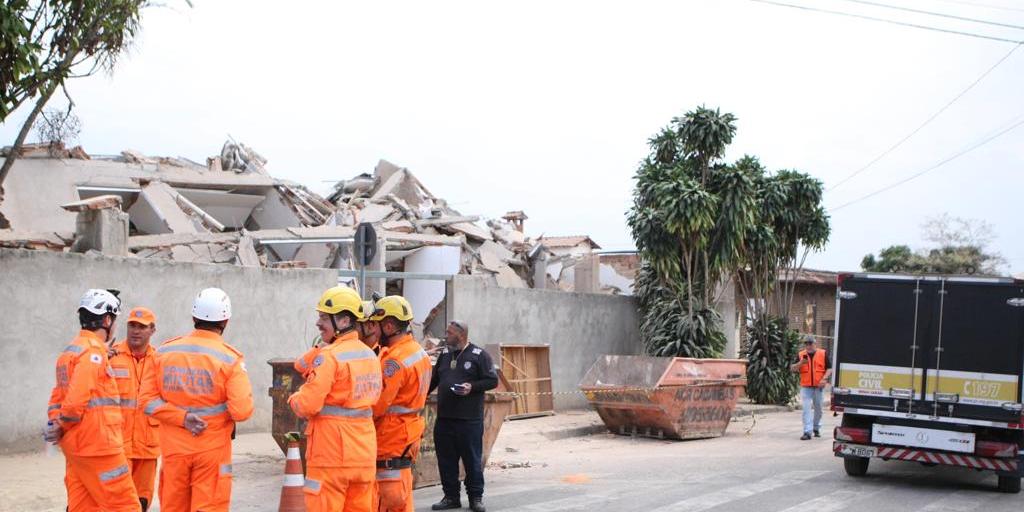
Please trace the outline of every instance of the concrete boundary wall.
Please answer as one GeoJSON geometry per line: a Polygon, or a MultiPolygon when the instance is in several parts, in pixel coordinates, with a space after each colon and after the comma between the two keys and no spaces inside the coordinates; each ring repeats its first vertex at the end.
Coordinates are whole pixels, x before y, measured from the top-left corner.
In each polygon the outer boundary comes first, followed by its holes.
{"type": "MultiPolygon", "coordinates": [[[[643,352],[638,326],[638,315],[635,299],[631,297],[531,289],[500,288],[479,277],[459,275],[449,282],[447,309],[449,319],[457,319],[468,323],[470,341],[481,346],[492,344],[549,344],[553,391],[557,392],[576,391],[579,381],[599,356],[608,354],[637,355],[643,352]]],[[[587,408],[587,400],[580,394],[554,396],[555,410],[587,408]]]]}
{"type": "MultiPolygon", "coordinates": [[[[125,258],[116,258],[53,252],[0,249],[0,289],[4,294],[3,326],[0,330],[0,440],[0,454],[42,449],[41,430],[46,421],[46,406],[54,381],[54,363],[59,352],[78,332],[76,311],[79,298],[86,288],[119,288],[126,309],[140,305],[152,308],[158,317],[155,343],[191,332],[191,301],[198,290],[211,286],[221,287],[231,296],[234,314],[223,337],[245,355],[257,408],[251,420],[240,425],[240,431],[270,431],[271,405],[268,390],[271,385],[271,368],[265,361],[274,357],[294,357],[300,354],[316,335],[314,306],[323,290],[337,283],[337,271],[325,269],[295,269],[283,270],[125,258]]],[[[125,333],[124,316],[118,322],[116,337],[123,340],[125,333]]]]}

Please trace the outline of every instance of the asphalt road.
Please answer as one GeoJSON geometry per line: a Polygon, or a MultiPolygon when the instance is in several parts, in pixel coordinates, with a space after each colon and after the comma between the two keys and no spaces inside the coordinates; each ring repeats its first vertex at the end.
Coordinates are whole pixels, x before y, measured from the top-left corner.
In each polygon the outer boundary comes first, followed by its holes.
{"type": "MultiPolygon", "coordinates": [[[[841,460],[832,456],[829,436],[834,419],[826,417],[825,437],[801,442],[799,412],[759,416],[752,429],[749,417],[731,424],[726,437],[707,440],[674,442],[601,434],[552,442],[541,436],[499,437],[487,472],[485,503],[490,511],[550,512],[579,510],[596,511],[802,511],[827,512],[845,510],[864,512],[901,511],[1020,511],[1024,505],[1024,496],[998,493],[994,474],[954,468],[926,467],[913,463],[873,461],[866,478],[850,478],[844,473],[841,460]],[[501,464],[512,467],[528,464],[532,467],[500,468],[501,464]]],[[[441,489],[434,487],[415,491],[416,511],[425,511],[442,496],[441,489]]]]}
{"type": "MultiPolygon", "coordinates": [[[[799,412],[759,415],[752,429],[749,416],[732,423],[724,438],[682,442],[661,441],[601,434],[550,441],[553,424],[574,423],[572,414],[506,423],[496,442],[487,471],[485,502],[491,512],[508,511],[545,512],[582,510],[591,511],[732,511],[755,512],[797,511],[828,512],[846,510],[861,512],[908,511],[995,512],[1024,510],[1024,496],[997,493],[995,475],[953,468],[928,468],[913,463],[872,461],[867,478],[847,478],[840,460],[832,456],[829,435],[833,418],[826,417],[825,438],[801,442],[799,412]]],[[[60,512],[64,511],[63,457],[34,453],[0,457],[0,512],[60,512]]],[[[283,455],[267,433],[241,434],[235,444],[232,512],[276,511],[282,482],[283,455]]],[[[425,511],[442,496],[439,486],[415,491],[416,511],[425,511]]]]}

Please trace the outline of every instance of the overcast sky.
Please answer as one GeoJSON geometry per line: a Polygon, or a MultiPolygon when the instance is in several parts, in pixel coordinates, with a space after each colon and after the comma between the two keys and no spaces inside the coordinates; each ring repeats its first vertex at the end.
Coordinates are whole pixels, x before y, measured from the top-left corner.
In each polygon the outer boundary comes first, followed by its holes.
{"type": "MultiPolygon", "coordinates": [[[[332,181],[371,171],[380,157],[409,168],[436,194],[464,213],[496,218],[509,210],[526,210],[528,234],[589,234],[606,249],[633,248],[624,215],[631,203],[632,175],[647,151],[646,140],[673,117],[701,104],[735,113],[739,130],[727,158],[756,154],[769,169],[791,168],[812,174],[831,187],[904,137],[1015,47],[1011,44],[741,0],[644,1],[388,2],[277,2],[193,0],[194,7],[148,9],[137,44],[112,73],[70,82],[83,128],[80,141],[90,154],[115,154],[128,147],[151,155],[184,156],[200,162],[219,151],[228,134],[263,153],[273,174],[325,192],[332,181]]],[[[1024,222],[1020,209],[1024,187],[1024,125],[914,181],[833,212],[831,240],[826,250],[809,258],[808,267],[855,270],[864,254],[898,242],[923,247],[920,226],[928,217],[944,213],[992,222],[997,236],[994,246],[1015,273],[1024,271],[1024,222]]],[[[925,169],[1024,118],[1024,52],[1022,48],[901,148],[826,195],[826,206],[837,207],[925,169]]],[[[843,0],[781,0],[788,2],[1024,41],[1024,31],[867,6],[843,0]]],[[[1024,26],[1024,0],[877,0],[892,4],[1024,26]]],[[[20,111],[0,128],[0,140],[9,145],[27,112],[20,111]]]]}

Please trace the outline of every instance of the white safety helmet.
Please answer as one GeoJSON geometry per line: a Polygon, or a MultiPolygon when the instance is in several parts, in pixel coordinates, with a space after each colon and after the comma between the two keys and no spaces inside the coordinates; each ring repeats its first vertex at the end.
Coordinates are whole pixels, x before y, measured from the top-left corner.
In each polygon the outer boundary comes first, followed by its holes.
{"type": "Polygon", "coordinates": [[[224,291],[218,288],[208,288],[199,292],[194,300],[192,314],[194,318],[201,320],[213,322],[217,322],[229,319],[231,316],[231,304],[230,299],[224,291]]]}
{"type": "Polygon", "coordinates": [[[121,301],[116,295],[117,291],[110,291],[102,289],[90,289],[81,297],[79,310],[85,310],[97,316],[108,314],[116,316],[120,314],[121,301]]]}

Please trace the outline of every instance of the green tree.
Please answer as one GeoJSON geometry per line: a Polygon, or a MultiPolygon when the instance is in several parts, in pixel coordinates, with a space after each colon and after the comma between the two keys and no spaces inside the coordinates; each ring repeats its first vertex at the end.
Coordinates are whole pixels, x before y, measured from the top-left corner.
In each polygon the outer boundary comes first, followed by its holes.
{"type": "Polygon", "coordinates": [[[788,169],[769,175],[755,158],[745,157],[736,166],[750,170],[756,178],[756,219],[744,242],[744,267],[735,280],[747,307],[746,352],[748,363],[748,396],[757,403],[787,403],[796,393],[797,379],[788,367],[795,358],[798,336],[787,324],[798,276],[809,253],[823,248],[830,234],[829,219],[822,205],[823,187],[820,181],[806,174],[788,169]]]}
{"type": "Polygon", "coordinates": [[[637,293],[642,316],[640,328],[649,353],[664,356],[714,357],[721,354],[726,340],[721,329],[721,319],[712,306],[723,281],[731,276],[739,264],[740,246],[754,213],[753,183],[745,173],[720,161],[735,132],[735,116],[701,107],[677,118],[648,141],[650,153],[639,166],[635,176],[634,204],[626,217],[644,264],[637,281],[637,293]]]}
{"type": "MultiPolygon", "coordinates": [[[[786,313],[793,296],[791,287],[773,296],[779,276],[800,268],[808,250],[821,248],[829,236],[828,219],[821,205],[822,187],[819,181],[796,171],[780,171],[770,176],[755,157],[745,156],[731,166],[721,160],[736,131],[734,115],[702,107],[677,118],[648,141],[650,152],[640,165],[635,176],[634,202],[627,219],[643,262],[635,287],[641,313],[641,334],[649,354],[661,356],[719,357],[726,343],[720,317],[713,307],[726,281],[736,278],[744,296],[766,305],[771,295],[776,303],[775,314],[786,313]]],[[[771,352],[772,346],[765,346],[764,353],[771,352]]],[[[767,306],[758,311],[767,315],[767,306]]]]}
{"type": "Polygon", "coordinates": [[[932,245],[916,252],[906,245],[894,245],[881,250],[877,257],[873,254],[868,254],[862,259],[861,266],[863,270],[871,272],[898,272],[914,274],[974,274],[999,275],[1005,262],[999,254],[989,250],[989,246],[995,239],[991,224],[977,219],[966,219],[943,214],[929,219],[922,225],[924,239],[932,245]]]}
{"type": "Polygon", "coordinates": [[[102,70],[110,71],[138,31],[142,9],[148,5],[148,0],[8,0],[0,8],[0,122],[5,122],[8,116],[25,103],[34,99],[35,103],[13,144],[13,148],[0,169],[0,199],[2,199],[2,186],[36,118],[57,90],[62,90],[69,101],[69,110],[74,104],[65,86],[68,79],[91,75],[102,70]]]}

